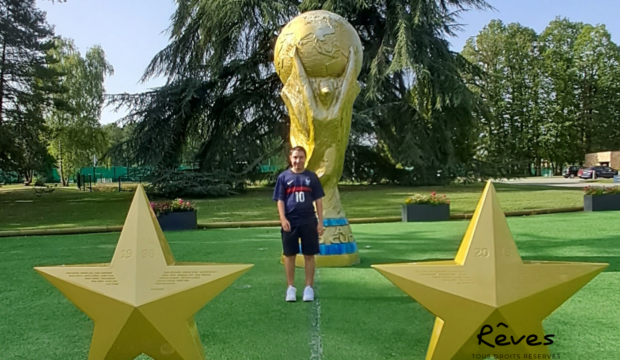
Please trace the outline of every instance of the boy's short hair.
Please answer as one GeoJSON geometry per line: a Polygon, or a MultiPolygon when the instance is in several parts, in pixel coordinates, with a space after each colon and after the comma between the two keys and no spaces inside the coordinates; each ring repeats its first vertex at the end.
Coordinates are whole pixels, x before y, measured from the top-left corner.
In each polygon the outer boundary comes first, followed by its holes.
{"type": "Polygon", "coordinates": [[[306,157],[307,157],[307,153],[304,147],[300,146],[294,146],[290,151],[289,156],[291,156],[294,151],[299,151],[303,152],[306,157]]]}

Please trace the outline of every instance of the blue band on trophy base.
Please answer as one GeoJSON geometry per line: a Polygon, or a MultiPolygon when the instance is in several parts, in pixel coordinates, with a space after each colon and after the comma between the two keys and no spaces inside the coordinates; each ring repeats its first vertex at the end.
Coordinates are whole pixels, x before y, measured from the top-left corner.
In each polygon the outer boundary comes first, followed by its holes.
{"type": "Polygon", "coordinates": [[[320,245],[320,255],[337,255],[352,254],[357,252],[357,246],[356,242],[351,242],[349,243],[333,243],[329,245],[320,245]]]}
{"type": "Polygon", "coordinates": [[[347,225],[349,224],[347,219],[345,218],[328,218],[323,220],[323,226],[325,227],[342,226],[347,225]]]}

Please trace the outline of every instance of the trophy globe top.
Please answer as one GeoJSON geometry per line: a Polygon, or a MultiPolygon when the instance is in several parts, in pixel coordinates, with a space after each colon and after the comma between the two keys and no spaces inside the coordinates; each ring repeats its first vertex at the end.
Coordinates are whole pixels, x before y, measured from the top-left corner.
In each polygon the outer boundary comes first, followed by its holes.
{"type": "MultiPolygon", "coordinates": [[[[348,21],[339,15],[323,10],[304,12],[291,20],[282,30],[277,40],[275,47],[274,61],[277,73],[283,83],[287,81],[292,71],[294,51],[296,51],[308,77],[313,78],[337,78],[342,76],[346,70],[351,47],[358,54],[362,53],[361,41],[356,31],[348,21]]],[[[355,62],[356,77],[361,70],[362,62],[362,56],[355,56],[355,62]]]]}

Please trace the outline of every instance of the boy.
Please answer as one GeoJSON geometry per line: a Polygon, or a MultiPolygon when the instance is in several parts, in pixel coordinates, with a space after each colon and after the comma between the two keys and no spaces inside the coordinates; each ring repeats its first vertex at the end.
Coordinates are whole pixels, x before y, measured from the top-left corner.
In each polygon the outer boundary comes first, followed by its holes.
{"type": "Polygon", "coordinates": [[[318,176],[312,171],[305,169],[306,152],[303,147],[297,146],[292,149],[289,156],[291,167],[279,175],[274,192],[273,198],[276,202],[282,227],[281,231],[285,270],[288,286],[285,299],[288,303],[296,301],[296,289],[294,285],[295,259],[299,251],[299,239],[301,239],[301,249],[304,256],[306,281],[303,296],[303,301],[314,301],[314,295],[313,287],[315,268],[315,255],[319,253],[319,235],[323,235],[323,218],[322,199],[325,195],[318,176]],[[314,207],[316,203],[316,213],[314,207]]]}

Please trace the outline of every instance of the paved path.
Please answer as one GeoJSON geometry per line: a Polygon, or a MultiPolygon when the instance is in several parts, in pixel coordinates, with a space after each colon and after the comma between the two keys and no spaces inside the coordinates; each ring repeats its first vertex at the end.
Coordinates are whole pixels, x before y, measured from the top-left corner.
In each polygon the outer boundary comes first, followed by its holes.
{"type": "Polygon", "coordinates": [[[574,179],[559,177],[533,177],[529,178],[520,179],[512,180],[505,180],[497,181],[509,184],[524,185],[541,185],[552,186],[565,187],[582,188],[586,186],[615,186],[620,184],[609,183],[587,182],[584,180],[576,178],[574,179]]]}

